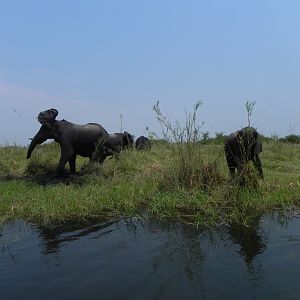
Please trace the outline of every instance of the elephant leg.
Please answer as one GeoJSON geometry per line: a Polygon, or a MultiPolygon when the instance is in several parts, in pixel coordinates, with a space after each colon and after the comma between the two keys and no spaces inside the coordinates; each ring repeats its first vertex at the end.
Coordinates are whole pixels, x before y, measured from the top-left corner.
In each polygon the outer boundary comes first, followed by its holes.
{"type": "MultiPolygon", "coordinates": [[[[227,164],[229,170],[230,178],[231,181],[234,181],[235,174],[236,164],[232,156],[231,156],[226,153],[225,153],[227,164]]],[[[142,149],[141,147],[140,149],[142,149]]]]}
{"type": "Polygon", "coordinates": [[[70,172],[71,174],[75,174],[76,172],[76,154],[74,154],[69,160],[70,172]]]}
{"type": "Polygon", "coordinates": [[[258,171],[259,175],[261,178],[261,179],[265,178],[263,177],[262,164],[258,154],[257,153],[254,157],[253,162],[254,165],[258,171]]]}
{"type": "Polygon", "coordinates": [[[229,167],[229,171],[231,180],[234,180],[235,174],[235,167],[229,167]]]}
{"type": "Polygon", "coordinates": [[[61,147],[61,155],[60,160],[58,166],[58,174],[61,175],[59,176],[64,175],[65,171],[65,164],[73,157],[74,153],[73,154],[73,149],[69,147],[61,147]]]}

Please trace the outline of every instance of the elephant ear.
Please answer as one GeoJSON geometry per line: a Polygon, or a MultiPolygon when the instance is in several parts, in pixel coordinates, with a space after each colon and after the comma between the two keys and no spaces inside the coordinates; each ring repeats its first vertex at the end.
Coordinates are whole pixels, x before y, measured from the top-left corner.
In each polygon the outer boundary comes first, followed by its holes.
{"type": "Polygon", "coordinates": [[[133,138],[131,134],[130,134],[126,131],[124,131],[124,139],[123,141],[125,145],[132,145],[133,143],[133,138]]]}
{"type": "Polygon", "coordinates": [[[261,140],[257,140],[256,143],[254,150],[254,154],[257,154],[262,152],[262,144],[261,140]]]}
{"type": "Polygon", "coordinates": [[[52,108],[52,109],[47,110],[39,113],[38,117],[38,121],[43,125],[48,126],[55,121],[55,119],[58,114],[58,110],[52,108]]]}
{"type": "Polygon", "coordinates": [[[244,131],[242,130],[238,130],[235,135],[236,135],[237,141],[240,142],[243,140],[244,136],[244,131]]]}

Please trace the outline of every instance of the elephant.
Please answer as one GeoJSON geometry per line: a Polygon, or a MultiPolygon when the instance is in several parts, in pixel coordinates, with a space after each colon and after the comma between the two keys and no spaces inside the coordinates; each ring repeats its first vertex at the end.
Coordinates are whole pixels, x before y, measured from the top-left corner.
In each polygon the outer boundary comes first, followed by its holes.
{"type": "Polygon", "coordinates": [[[261,161],[258,154],[262,152],[262,143],[259,137],[259,135],[256,129],[252,127],[244,127],[242,129],[230,134],[225,141],[224,146],[225,154],[230,174],[232,179],[234,179],[235,169],[237,169],[238,173],[242,173],[245,164],[251,160],[258,171],[260,177],[263,179],[263,173],[261,161]]]}
{"type": "Polygon", "coordinates": [[[135,147],[138,150],[150,150],[151,148],[151,143],[150,139],[144,136],[141,136],[136,140],[135,147]]]}
{"type": "Polygon", "coordinates": [[[58,115],[58,110],[52,108],[39,113],[38,120],[42,125],[39,130],[33,138],[29,146],[27,154],[27,159],[29,159],[36,145],[41,144],[48,139],[53,139],[60,144],[61,150],[61,155],[57,170],[59,175],[64,174],[65,163],[69,162],[70,170],[70,174],[74,174],[76,171],[76,155],[90,158],[90,160],[94,160],[102,163],[104,161],[105,157],[103,149],[103,144],[105,143],[109,136],[106,130],[100,125],[96,123],[90,123],[83,125],[74,124],[65,120],[56,120],[56,116],[58,115]]]}
{"type": "Polygon", "coordinates": [[[120,151],[133,146],[134,139],[133,135],[132,135],[126,131],[123,132],[125,133],[117,133],[109,134],[108,138],[105,143],[104,146],[104,154],[105,156],[109,156],[120,153],[120,151]]]}

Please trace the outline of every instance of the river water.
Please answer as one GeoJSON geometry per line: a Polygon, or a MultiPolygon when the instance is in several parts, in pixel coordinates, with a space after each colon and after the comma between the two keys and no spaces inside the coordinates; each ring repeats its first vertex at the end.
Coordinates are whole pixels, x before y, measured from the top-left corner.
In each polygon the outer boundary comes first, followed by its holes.
{"type": "Polygon", "coordinates": [[[13,299],[31,300],[39,299],[222,299],[300,299],[300,218],[296,217],[282,218],[266,216],[261,218],[250,228],[239,226],[224,226],[210,230],[196,230],[192,227],[175,224],[168,225],[149,220],[134,219],[88,225],[67,225],[48,228],[17,221],[4,225],[0,230],[0,300],[13,299]]]}

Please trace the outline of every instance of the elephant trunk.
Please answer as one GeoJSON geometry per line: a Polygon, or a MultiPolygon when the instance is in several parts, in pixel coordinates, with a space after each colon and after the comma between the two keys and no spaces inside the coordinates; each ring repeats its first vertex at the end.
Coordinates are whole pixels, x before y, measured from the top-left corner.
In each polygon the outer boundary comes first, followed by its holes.
{"type": "Polygon", "coordinates": [[[38,145],[45,141],[43,141],[36,138],[33,138],[33,139],[30,144],[28,149],[26,158],[28,159],[30,158],[33,151],[37,144],[38,145]]]}
{"type": "Polygon", "coordinates": [[[49,130],[43,126],[42,126],[38,132],[34,137],[31,142],[28,149],[26,158],[28,159],[30,158],[32,153],[36,146],[37,145],[41,144],[47,140],[48,138],[52,138],[51,137],[49,134],[49,130]]]}
{"type": "Polygon", "coordinates": [[[28,149],[26,158],[28,159],[30,158],[33,151],[35,147],[38,143],[33,139],[30,144],[28,149]]]}

